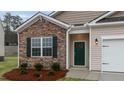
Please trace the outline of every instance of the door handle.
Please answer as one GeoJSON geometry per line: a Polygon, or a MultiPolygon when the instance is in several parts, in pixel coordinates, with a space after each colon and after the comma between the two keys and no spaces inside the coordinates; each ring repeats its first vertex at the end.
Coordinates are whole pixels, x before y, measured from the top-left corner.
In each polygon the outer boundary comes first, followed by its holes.
{"type": "Polygon", "coordinates": [[[101,47],[108,47],[110,46],[104,45],[101,47]]]}
{"type": "Polygon", "coordinates": [[[101,64],[107,65],[110,63],[103,63],[101,64]]]}

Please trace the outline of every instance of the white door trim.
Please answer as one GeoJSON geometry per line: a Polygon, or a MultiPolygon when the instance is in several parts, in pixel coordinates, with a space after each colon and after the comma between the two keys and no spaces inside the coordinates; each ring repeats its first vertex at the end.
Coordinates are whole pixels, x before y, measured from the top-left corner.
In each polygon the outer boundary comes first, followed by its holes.
{"type": "Polygon", "coordinates": [[[84,40],[79,40],[77,41],[73,41],[73,67],[86,67],[86,42],[88,41],[84,40]],[[75,42],[84,42],[85,46],[85,65],[81,66],[75,65],[74,62],[74,55],[75,55],[74,51],[75,47],[74,48],[75,42]]]}

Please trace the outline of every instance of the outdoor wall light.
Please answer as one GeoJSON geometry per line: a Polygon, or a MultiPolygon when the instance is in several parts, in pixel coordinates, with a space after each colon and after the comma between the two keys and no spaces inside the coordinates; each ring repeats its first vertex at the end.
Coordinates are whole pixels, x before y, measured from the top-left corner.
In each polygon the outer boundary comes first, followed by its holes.
{"type": "Polygon", "coordinates": [[[98,39],[96,37],[95,42],[97,46],[98,43],[98,39]]]}

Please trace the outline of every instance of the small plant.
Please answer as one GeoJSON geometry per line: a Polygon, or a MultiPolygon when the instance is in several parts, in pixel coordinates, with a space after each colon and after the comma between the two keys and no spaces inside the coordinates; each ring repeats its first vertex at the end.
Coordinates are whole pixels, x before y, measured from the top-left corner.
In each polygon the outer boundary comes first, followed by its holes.
{"type": "Polygon", "coordinates": [[[40,63],[36,63],[34,66],[36,71],[41,71],[43,69],[43,65],[40,63]]]}
{"type": "Polygon", "coordinates": [[[55,71],[59,71],[60,69],[60,64],[56,62],[57,63],[53,63],[51,67],[51,69],[55,71]]]}
{"type": "Polygon", "coordinates": [[[22,63],[20,66],[21,75],[22,74],[27,74],[27,70],[28,64],[26,63],[22,63]]]}
{"type": "Polygon", "coordinates": [[[51,76],[55,74],[54,70],[49,70],[48,72],[48,76],[51,76]]]}

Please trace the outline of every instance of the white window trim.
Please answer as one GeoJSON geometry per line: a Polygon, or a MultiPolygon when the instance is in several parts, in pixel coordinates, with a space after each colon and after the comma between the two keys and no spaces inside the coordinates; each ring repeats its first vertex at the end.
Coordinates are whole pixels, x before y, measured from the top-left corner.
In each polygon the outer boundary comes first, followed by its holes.
{"type": "Polygon", "coordinates": [[[44,47],[47,48],[52,48],[52,55],[50,56],[43,56],[43,38],[51,38],[53,40],[53,37],[51,36],[47,37],[32,37],[31,40],[31,57],[52,57],[53,55],[53,42],[52,43],[52,47],[44,47]],[[40,46],[41,50],[41,55],[39,56],[33,56],[32,53],[32,39],[40,39],[41,41],[41,48],[40,46]]]}

